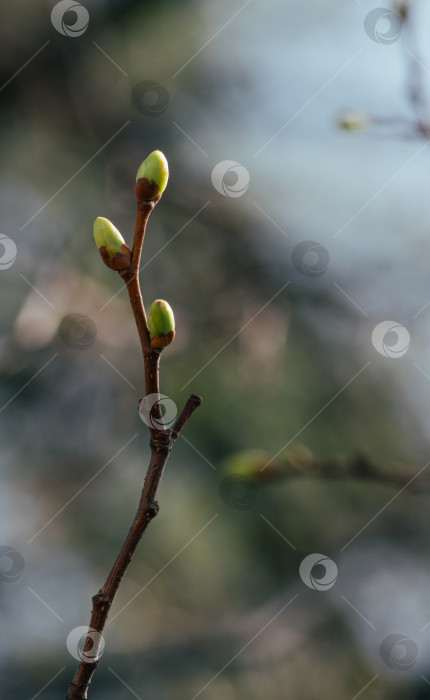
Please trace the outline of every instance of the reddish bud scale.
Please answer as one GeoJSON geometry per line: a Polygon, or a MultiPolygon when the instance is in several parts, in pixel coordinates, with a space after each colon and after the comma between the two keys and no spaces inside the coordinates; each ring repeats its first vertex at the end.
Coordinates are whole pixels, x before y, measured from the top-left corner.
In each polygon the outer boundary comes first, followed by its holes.
{"type": "Polygon", "coordinates": [[[166,334],[160,333],[156,336],[151,337],[151,347],[155,349],[160,349],[166,347],[171,344],[174,339],[175,335],[175,331],[173,330],[166,334]]]}
{"type": "Polygon", "coordinates": [[[107,246],[100,246],[99,251],[101,257],[106,266],[113,270],[118,271],[129,269],[130,265],[131,255],[131,250],[126,244],[122,244],[119,252],[115,253],[112,255],[110,254],[107,246]]]}
{"type": "Polygon", "coordinates": [[[154,204],[157,203],[161,196],[160,189],[157,184],[152,180],[150,181],[144,177],[137,180],[136,185],[136,198],[138,202],[147,202],[152,201],[154,204]]]}

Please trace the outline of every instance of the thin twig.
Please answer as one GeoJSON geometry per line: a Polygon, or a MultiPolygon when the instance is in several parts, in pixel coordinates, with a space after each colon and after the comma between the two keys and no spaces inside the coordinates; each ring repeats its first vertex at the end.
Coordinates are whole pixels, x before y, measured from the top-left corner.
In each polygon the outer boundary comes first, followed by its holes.
{"type": "MultiPolygon", "coordinates": [[[[393,462],[380,465],[363,455],[355,455],[348,457],[337,457],[319,458],[311,454],[271,464],[265,469],[254,473],[249,477],[258,483],[267,484],[283,480],[289,480],[297,478],[313,478],[332,479],[346,481],[371,481],[383,485],[399,487],[409,483],[414,474],[412,470],[401,464],[393,462]]],[[[410,490],[418,493],[430,490],[430,477],[417,480],[411,487],[410,490]]]]}
{"type": "Polygon", "coordinates": [[[415,114],[416,124],[416,131],[427,138],[430,136],[430,126],[428,105],[425,92],[425,82],[423,72],[423,63],[420,56],[414,25],[412,19],[412,10],[405,2],[402,16],[403,22],[402,35],[401,33],[406,55],[407,53],[406,66],[407,76],[406,80],[407,94],[412,108],[415,114]]]}
{"type": "Polygon", "coordinates": [[[201,405],[202,400],[200,396],[192,394],[187,401],[181,414],[177,420],[172,430],[171,437],[172,443],[178,438],[182,430],[186,423],[189,419],[194,411],[201,405]]]}

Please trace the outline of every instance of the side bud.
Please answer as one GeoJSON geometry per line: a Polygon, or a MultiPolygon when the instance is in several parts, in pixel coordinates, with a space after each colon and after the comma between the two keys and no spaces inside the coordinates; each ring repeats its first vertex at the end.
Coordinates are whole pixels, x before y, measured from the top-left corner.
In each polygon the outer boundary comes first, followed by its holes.
{"type": "Polygon", "coordinates": [[[136,195],[138,202],[149,201],[157,202],[165,189],[168,181],[169,173],[167,160],[161,151],[155,150],[143,161],[138,170],[136,180],[136,195]]]}
{"type": "Polygon", "coordinates": [[[153,302],[150,308],[150,313],[147,320],[151,339],[151,347],[160,349],[165,347],[173,341],[175,334],[175,323],[173,311],[170,306],[166,301],[158,299],[153,302]]]}
{"type": "Polygon", "coordinates": [[[100,254],[104,263],[111,269],[118,271],[124,270],[130,267],[131,252],[130,248],[126,245],[122,236],[113,224],[107,219],[103,217],[97,217],[95,221],[93,230],[95,241],[99,249],[100,254]]]}

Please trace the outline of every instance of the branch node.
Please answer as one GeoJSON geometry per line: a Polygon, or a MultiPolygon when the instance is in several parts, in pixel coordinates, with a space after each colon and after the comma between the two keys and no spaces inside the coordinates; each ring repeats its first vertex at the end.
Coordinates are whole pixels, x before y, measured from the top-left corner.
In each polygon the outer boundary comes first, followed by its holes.
{"type": "Polygon", "coordinates": [[[158,514],[159,510],[159,506],[158,501],[155,500],[149,507],[149,516],[151,520],[153,518],[158,514]]]}
{"type": "Polygon", "coordinates": [[[102,590],[98,590],[100,591],[92,597],[92,601],[94,605],[98,605],[101,603],[105,602],[104,596],[102,590]]]}
{"type": "Polygon", "coordinates": [[[171,431],[167,428],[165,432],[158,431],[157,436],[150,439],[150,447],[154,449],[158,452],[161,450],[165,450],[166,448],[170,448],[171,444],[171,431]]]}

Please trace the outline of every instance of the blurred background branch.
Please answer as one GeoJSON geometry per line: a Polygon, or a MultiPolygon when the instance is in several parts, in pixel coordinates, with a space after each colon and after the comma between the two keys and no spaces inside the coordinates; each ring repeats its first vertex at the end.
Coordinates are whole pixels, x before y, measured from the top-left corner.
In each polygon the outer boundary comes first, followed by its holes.
{"type": "Polygon", "coordinates": [[[430,480],[425,472],[427,465],[418,470],[396,462],[378,463],[365,455],[339,456],[319,458],[304,447],[298,446],[290,451],[285,457],[274,456],[257,449],[234,453],[225,462],[224,467],[225,479],[230,480],[232,490],[236,484],[240,487],[248,482],[251,489],[253,484],[261,485],[305,477],[353,481],[371,481],[385,485],[404,488],[409,487],[411,492],[421,493],[430,489],[430,480]]]}

